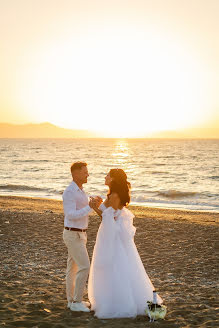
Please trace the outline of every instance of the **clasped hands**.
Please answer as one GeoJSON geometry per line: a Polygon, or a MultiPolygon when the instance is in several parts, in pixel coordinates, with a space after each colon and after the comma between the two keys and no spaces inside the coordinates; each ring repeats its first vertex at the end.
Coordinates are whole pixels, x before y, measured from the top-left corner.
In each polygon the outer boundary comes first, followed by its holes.
{"type": "MultiPolygon", "coordinates": [[[[107,199],[104,203],[106,207],[111,207],[115,209],[116,211],[119,207],[120,209],[120,200],[117,193],[113,193],[109,195],[107,199]]],[[[103,201],[101,197],[100,196],[96,196],[94,197],[90,197],[89,206],[93,209],[97,210],[103,201]]]]}
{"type": "Polygon", "coordinates": [[[90,197],[89,206],[94,209],[95,208],[99,208],[99,207],[103,201],[101,197],[100,196],[96,196],[94,197],[90,197]]]}

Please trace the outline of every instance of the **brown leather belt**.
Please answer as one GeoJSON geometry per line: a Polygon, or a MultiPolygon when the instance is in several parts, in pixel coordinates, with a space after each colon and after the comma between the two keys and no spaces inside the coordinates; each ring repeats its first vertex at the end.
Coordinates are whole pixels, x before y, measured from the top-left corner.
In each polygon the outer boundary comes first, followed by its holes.
{"type": "Polygon", "coordinates": [[[87,229],[82,229],[67,227],[63,227],[67,230],[73,231],[86,232],[87,229]]]}

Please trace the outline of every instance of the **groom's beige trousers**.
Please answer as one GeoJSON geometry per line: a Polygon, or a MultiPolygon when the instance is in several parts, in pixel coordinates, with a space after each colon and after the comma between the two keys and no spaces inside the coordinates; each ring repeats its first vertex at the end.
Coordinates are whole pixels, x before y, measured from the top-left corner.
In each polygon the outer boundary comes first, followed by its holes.
{"type": "Polygon", "coordinates": [[[90,266],[90,262],[86,246],[87,240],[87,236],[86,232],[82,232],[72,231],[64,229],[63,234],[63,239],[66,246],[68,250],[68,254],[66,276],[66,288],[67,300],[70,302],[74,301],[78,302],[82,301],[87,279],[88,277],[90,266]]]}

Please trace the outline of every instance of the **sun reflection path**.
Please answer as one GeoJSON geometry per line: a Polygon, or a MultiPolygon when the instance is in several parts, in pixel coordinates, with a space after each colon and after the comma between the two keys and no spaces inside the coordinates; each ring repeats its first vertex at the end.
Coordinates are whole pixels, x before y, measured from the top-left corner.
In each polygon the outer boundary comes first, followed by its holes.
{"type": "Polygon", "coordinates": [[[130,150],[129,145],[127,141],[123,139],[117,139],[115,143],[115,149],[113,153],[112,154],[114,160],[113,161],[113,166],[122,168],[127,172],[128,172],[132,171],[133,167],[132,161],[130,155],[130,150]]]}

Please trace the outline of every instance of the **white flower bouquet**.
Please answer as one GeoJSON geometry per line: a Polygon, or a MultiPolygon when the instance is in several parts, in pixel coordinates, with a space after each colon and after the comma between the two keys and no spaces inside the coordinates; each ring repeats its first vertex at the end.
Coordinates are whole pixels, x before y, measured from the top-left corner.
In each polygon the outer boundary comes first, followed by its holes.
{"type": "Polygon", "coordinates": [[[160,319],[164,319],[166,315],[167,311],[167,307],[165,305],[161,304],[157,304],[157,298],[156,291],[154,291],[153,294],[153,302],[147,301],[147,305],[145,310],[146,316],[147,314],[150,319],[150,321],[154,321],[160,319]]]}

